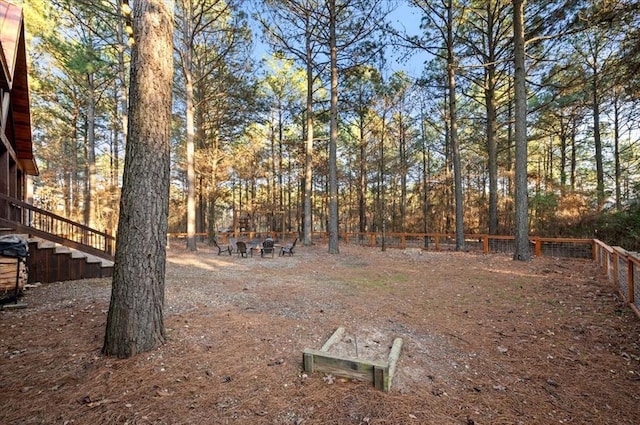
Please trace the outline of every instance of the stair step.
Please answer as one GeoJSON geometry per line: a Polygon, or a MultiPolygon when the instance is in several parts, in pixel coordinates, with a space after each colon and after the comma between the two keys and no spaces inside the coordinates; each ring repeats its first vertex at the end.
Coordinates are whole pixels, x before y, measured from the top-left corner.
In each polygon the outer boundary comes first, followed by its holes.
{"type": "Polygon", "coordinates": [[[28,240],[31,245],[33,251],[29,256],[27,261],[33,274],[29,276],[29,283],[34,283],[38,281],[45,283],[56,281],[73,280],[77,279],[112,276],[113,270],[114,262],[83,252],[82,251],[39,238],[29,238],[28,240]]]}

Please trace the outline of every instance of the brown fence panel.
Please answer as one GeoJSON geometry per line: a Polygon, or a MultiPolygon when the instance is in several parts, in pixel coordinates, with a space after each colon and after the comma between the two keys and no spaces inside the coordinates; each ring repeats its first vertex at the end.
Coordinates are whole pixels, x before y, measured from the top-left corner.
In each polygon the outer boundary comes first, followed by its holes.
{"type": "Polygon", "coordinates": [[[601,268],[608,278],[615,286],[623,299],[627,302],[639,318],[640,316],[640,259],[636,253],[629,252],[620,247],[611,247],[598,240],[594,240],[595,258],[597,265],[601,268]]]}

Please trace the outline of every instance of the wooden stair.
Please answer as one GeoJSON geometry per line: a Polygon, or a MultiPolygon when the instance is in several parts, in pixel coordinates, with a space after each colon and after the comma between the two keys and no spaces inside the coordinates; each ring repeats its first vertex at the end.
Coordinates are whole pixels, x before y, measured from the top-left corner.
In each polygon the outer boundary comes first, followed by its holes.
{"type": "Polygon", "coordinates": [[[21,234],[29,243],[29,254],[26,260],[28,277],[28,283],[44,283],[92,278],[108,277],[112,276],[115,247],[115,238],[111,235],[34,206],[21,200],[0,193],[0,234],[21,234]]]}
{"type": "Polygon", "coordinates": [[[29,238],[28,242],[29,246],[29,254],[27,258],[28,278],[28,283],[45,283],[92,278],[112,277],[113,271],[113,261],[105,259],[53,242],[38,238],[29,238]]]}

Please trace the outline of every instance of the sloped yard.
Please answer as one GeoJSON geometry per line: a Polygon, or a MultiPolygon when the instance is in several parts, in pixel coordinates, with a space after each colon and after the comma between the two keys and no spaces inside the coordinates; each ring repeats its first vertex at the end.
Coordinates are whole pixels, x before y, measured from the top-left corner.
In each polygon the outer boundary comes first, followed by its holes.
{"type": "Polygon", "coordinates": [[[125,361],[101,356],[110,280],[92,280],[44,285],[26,292],[27,309],[0,311],[0,424],[525,424],[640,424],[640,321],[619,299],[613,288],[590,261],[538,258],[528,263],[514,262],[507,256],[391,250],[383,251],[342,245],[340,255],[328,255],[325,247],[299,248],[293,257],[243,258],[220,256],[206,246],[191,254],[176,246],[169,251],[165,313],[169,339],[162,348],[125,361]],[[302,352],[306,347],[318,349],[340,325],[346,328],[346,337],[335,347],[346,355],[367,358],[386,356],[394,338],[401,337],[404,342],[390,393],[378,391],[368,384],[319,373],[307,374],[302,371],[302,352]]]}

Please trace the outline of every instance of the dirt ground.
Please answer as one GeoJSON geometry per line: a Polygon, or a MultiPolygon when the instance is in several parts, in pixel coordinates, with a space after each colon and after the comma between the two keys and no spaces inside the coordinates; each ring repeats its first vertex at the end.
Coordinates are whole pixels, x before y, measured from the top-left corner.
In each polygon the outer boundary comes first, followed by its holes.
{"type": "Polygon", "coordinates": [[[28,308],[0,311],[0,424],[566,424],[640,424],[640,322],[591,261],[539,258],[527,263],[514,262],[508,256],[392,249],[387,251],[341,245],[339,255],[327,255],[325,246],[299,247],[293,257],[259,258],[221,257],[203,245],[195,254],[174,246],[168,252],[165,321],[169,340],[159,349],[124,361],[100,355],[111,286],[108,279],[49,284],[27,290],[23,299],[28,308]],[[390,393],[377,390],[370,384],[321,373],[305,374],[302,369],[302,353],[305,348],[319,349],[340,325],[346,328],[346,337],[336,346],[344,355],[385,359],[395,337],[404,342],[390,393]]]}

